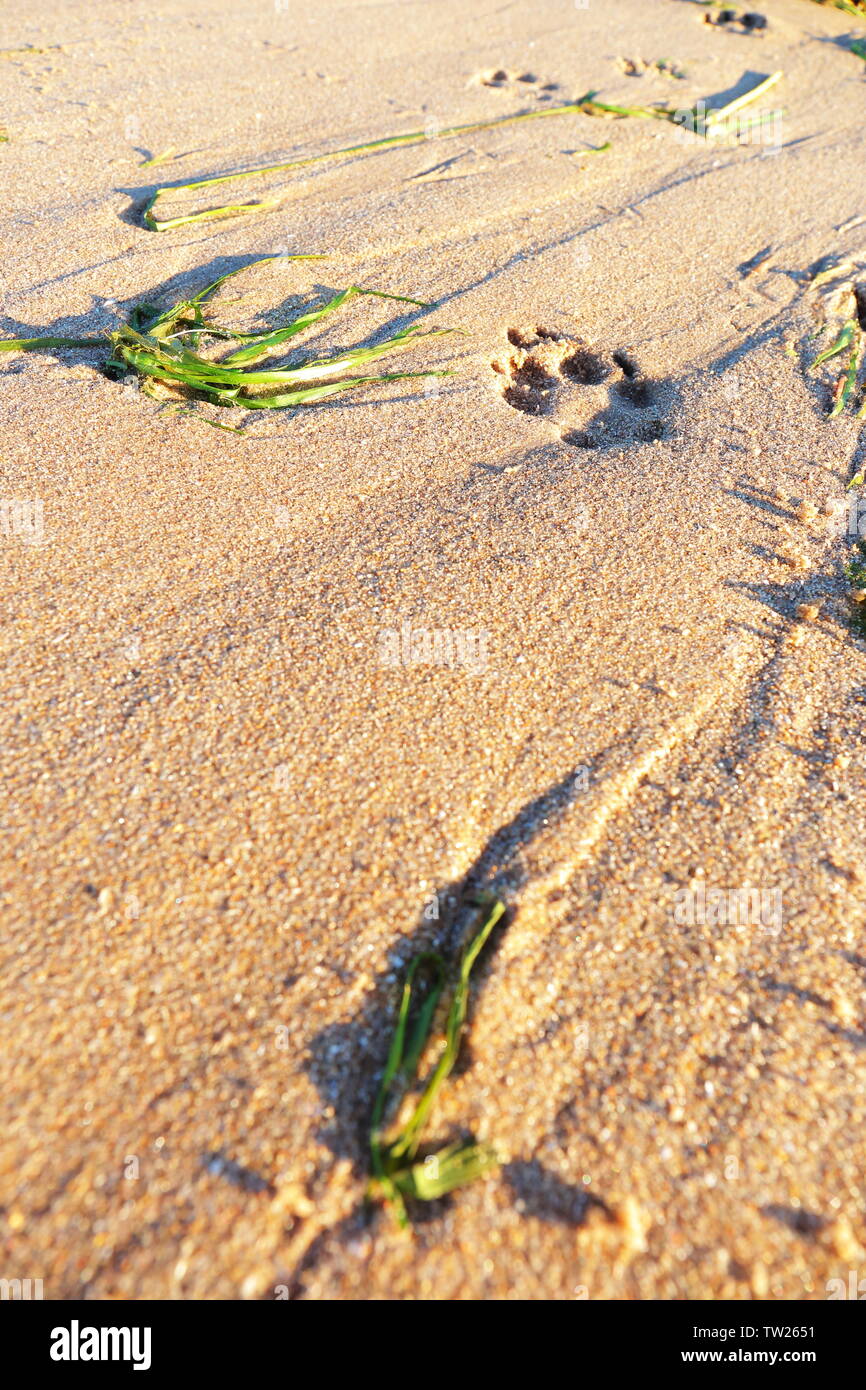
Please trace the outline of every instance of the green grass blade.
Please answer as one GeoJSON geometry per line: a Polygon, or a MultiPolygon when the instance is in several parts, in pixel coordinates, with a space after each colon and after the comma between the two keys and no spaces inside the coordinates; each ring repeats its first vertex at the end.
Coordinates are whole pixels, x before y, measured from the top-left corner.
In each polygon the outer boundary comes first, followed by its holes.
{"type": "Polygon", "coordinates": [[[443,336],[452,331],[448,329],[435,329],[427,330],[411,327],[399,332],[381,344],[348,352],[339,357],[317,361],[297,367],[244,372],[244,381],[248,384],[271,384],[290,380],[294,382],[320,380],[348,371],[352,371],[391,353],[409,350],[419,339],[443,336]]]}
{"type": "Polygon", "coordinates": [[[361,376],[272,396],[255,396],[243,394],[236,395],[234,402],[248,409],[269,408],[284,408],[301,405],[311,404],[350,389],[374,383],[449,375],[446,371],[424,371],[400,373],[388,373],[372,376],[361,376]]]}
{"type": "Polygon", "coordinates": [[[124,329],[115,335],[117,352],[136,370],[148,376],[163,377],[181,384],[199,388],[240,388],[276,386],[326,380],[347,371],[352,371],[384,356],[411,348],[418,339],[444,335],[452,330],[444,329],[424,330],[413,326],[399,332],[381,344],[348,352],[339,357],[319,360],[293,367],[251,370],[210,361],[174,343],[142,344],[140,334],[130,343],[124,342],[124,329]]]}
{"type": "Polygon", "coordinates": [[[815,0],[815,3],[826,5],[839,9],[848,14],[862,19],[866,19],[866,0],[815,0]]]}
{"type": "Polygon", "coordinates": [[[279,254],[260,258],[226,273],[219,277],[194,296],[191,301],[194,304],[200,304],[226,282],[247,270],[253,269],[265,264],[298,260],[305,261],[328,259],[326,255],[313,253],[279,254]]]}
{"type": "MultiPolygon", "coordinates": [[[[169,190],[159,190],[149,202],[144,210],[144,221],[152,230],[163,231],[206,220],[223,219],[272,211],[281,204],[281,198],[275,197],[245,204],[226,205],[209,210],[162,220],[156,218],[152,211],[160,193],[169,190]]],[[[184,191],[182,186],[176,191],[184,191]]]]}
{"type": "Polygon", "coordinates": [[[407,1225],[406,1211],[399,1189],[386,1170],[383,1155],[382,1125],[387,1107],[401,1097],[414,1077],[418,1062],[429,1032],[444,982],[444,964],[436,953],[425,953],[412,961],[404,984],[397,1025],[378,1092],[371,1121],[370,1142],[372,1173],[381,1194],[394,1210],[400,1225],[407,1225]],[[407,1055],[405,1042],[416,974],[425,965],[432,965],[436,974],[418,1015],[407,1055]],[[399,1077],[399,1090],[394,1086],[399,1077]]]}
{"type": "Polygon", "coordinates": [[[844,325],[834,343],[816,357],[812,365],[814,369],[842,352],[851,344],[858,329],[858,324],[853,320],[849,320],[844,325]]]}
{"type": "Polygon", "coordinates": [[[433,1016],[444,984],[444,966],[440,956],[434,953],[423,953],[412,962],[406,976],[394,1035],[377,1095],[371,1123],[371,1144],[374,1172],[380,1177],[384,1171],[381,1156],[381,1127],[388,1103],[394,1099],[393,1090],[395,1080],[400,1075],[403,1091],[412,1080],[431,1025],[433,1016]],[[432,966],[435,971],[435,981],[428,991],[416,1021],[408,1056],[406,1054],[406,1035],[415,986],[415,976],[423,966],[432,966]]]}
{"type": "MultiPolygon", "coordinates": [[[[591,114],[593,91],[575,102],[534,111],[516,113],[483,121],[467,123],[443,129],[432,134],[427,131],[410,132],[270,165],[214,176],[180,185],[158,187],[144,208],[144,221],[152,230],[162,231],[200,221],[240,215],[270,209],[264,202],[222,206],[165,219],[158,217],[155,210],[158,203],[171,193],[181,194],[218,186],[238,180],[298,169],[336,159],[364,156],[392,148],[398,148],[429,141],[455,138],[465,134],[524,121],[585,112],[591,114]]],[[[275,206],[281,199],[277,197],[271,205],[275,206]]]]}
{"type": "Polygon", "coordinates": [[[720,108],[713,108],[707,112],[707,121],[714,123],[726,119],[731,115],[764,95],[776,85],[784,75],[781,69],[772,74],[745,93],[720,108]]]}
{"type": "Polygon", "coordinates": [[[386,1110],[413,1081],[431,1028],[444,981],[444,967],[439,955],[426,952],[411,964],[405,982],[394,1035],[371,1118],[370,1138],[372,1178],[368,1195],[381,1197],[393,1208],[401,1225],[408,1224],[404,1196],[429,1202],[490,1171],[499,1161],[495,1152],[487,1146],[458,1142],[414,1163],[420,1131],[437,1094],[456,1062],[467,1011],[470,974],[479,954],[505,910],[504,904],[494,900],[487,916],[463,952],[445,1030],[445,1048],[436,1069],[409,1121],[396,1138],[386,1145],[381,1130],[386,1110]],[[408,1047],[406,1037],[416,974],[422,965],[435,963],[437,977],[420,1011],[408,1047]]]}
{"type": "Polygon", "coordinates": [[[365,294],[412,304],[421,307],[428,307],[421,301],[372,289],[352,286],[340,292],[324,305],[301,316],[290,324],[259,337],[248,346],[237,350],[224,358],[224,364],[241,364],[253,362],[268,354],[276,347],[310,327],[354,297],[365,294]]]}
{"type": "MultiPolygon", "coordinates": [[[[596,91],[589,91],[575,102],[448,127],[434,133],[419,131],[385,137],[372,141],[304,157],[192,181],[172,187],[168,185],[157,188],[145,206],[143,213],[145,225],[157,232],[206,220],[214,220],[270,210],[282,201],[281,195],[246,204],[229,204],[161,219],[156,212],[157,204],[173,193],[180,195],[218,186],[240,180],[296,170],[336,159],[363,157],[389,149],[404,147],[429,141],[455,138],[466,134],[525,121],[572,114],[674,120],[679,113],[668,106],[631,107],[595,101],[596,91]]],[[[777,71],[745,94],[710,114],[717,122],[762,95],[778,82],[783,74],[777,71]]]]}
{"type": "Polygon", "coordinates": [[[830,419],[841,413],[847,404],[855,388],[859,369],[862,343],[862,337],[858,329],[854,339],[848,365],[838,396],[830,413],[830,419]]]}
{"type": "MultiPolygon", "coordinates": [[[[269,263],[299,260],[303,261],[328,259],[326,255],[302,253],[263,257],[225,273],[189,299],[181,301],[150,321],[148,329],[149,335],[163,338],[167,337],[178,323],[185,322],[205,326],[200,306],[227,281],[244,272],[269,263]]],[[[145,324],[134,321],[131,315],[130,326],[141,329],[145,324]]],[[[216,329],[217,334],[221,335],[229,330],[216,329]]],[[[237,338],[245,335],[232,334],[237,338]]]]}
{"type": "Polygon", "coordinates": [[[646,107],[642,106],[626,106],[615,104],[599,102],[594,100],[586,100],[581,107],[585,114],[599,116],[611,116],[621,118],[631,117],[635,118],[658,119],[671,120],[674,113],[672,108],[662,105],[646,107]]]}
{"type": "Polygon", "coordinates": [[[177,146],[172,146],[164,151],[148,159],[141,162],[138,167],[143,168],[155,167],[168,162],[176,156],[177,150],[177,146]]]}
{"type": "Polygon", "coordinates": [[[340,307],[358,292],[353,286],[340,292],[324,305],[299,316],[296,320],[283,327],[264,334],[250,335],[253,340],[246,346],[236,350],[223,359],[224,365],[232,364],[238,366],[254,362],[267,355],[275,348],[307,329],[340,307]]]}
{"type": "Polygon", "coordinates": [[[43,337],[0,340],[0,352],[15,351],[36,351],[56,347],[105,347],[107,342],[106,337],[84,338],[55,337],[43,337]]]}
{"type": "Polygon", "coordinates": [[[452,1070],[457,1058],[468,1005],[468,990],[470,974],[477,957],[505,910],[504,903],[496,902],[481,928],[468,944],[461,960],[458,979],[447,1022],[445,1048],[437,1066],[412,1116],[398,1139],[391,1148],[391,1156],[396,1159],[406,1156],[413,1158],[417,1150],[421,1131],[442,1085],[452,1070]]]}
{"type": "Polygon", "coordinates": [[[418,1200],[429,1201],[435,1200],[489,1172],[499,1164],[499,1158],[495,1150],[483,1145],[458,1143],[450,1146],[394,1175],[392,1181],[402,1195],[418,1200]]]}

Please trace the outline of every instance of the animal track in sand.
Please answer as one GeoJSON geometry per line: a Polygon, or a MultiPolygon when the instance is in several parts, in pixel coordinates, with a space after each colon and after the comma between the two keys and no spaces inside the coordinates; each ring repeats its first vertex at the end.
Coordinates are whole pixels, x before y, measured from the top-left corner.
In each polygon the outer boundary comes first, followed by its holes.
{"type": "Polygon", "coordinates": [[[651,441],[663,437],[665,429],[658,384],[642,375],[636,362],[622,349],[608,353],[551,328],[540,326],[535,329],[509,328],[506,335],[511,349],[490,363],[500,382],[501,395],[509,406],[526,414],[551,417],[564,443],[585,449],[614,447],[633,441],[651,441]]]}
{"type": "Polygon", "coordinates": [[[767,30],[767,20],[765,16],[757,12],[751,11],[741,12],[731,7],[723,7],[716,13],[711,13],[703,16],[703,22],[714,27],[727,29],[734,25],[735,32],[748,33],[755,35],[762,34],[767,30]]]}
{"type": "Polygon", "coordinates": [[[545,82],[529,71],[518,72],[500,68],[478,72],[470,81],[469,86],[482,86],[502,90],[509,90],[516,93],[531,91],[540,100],[549,100],[552,94],[559,89],[559,83],[545,82]]]}

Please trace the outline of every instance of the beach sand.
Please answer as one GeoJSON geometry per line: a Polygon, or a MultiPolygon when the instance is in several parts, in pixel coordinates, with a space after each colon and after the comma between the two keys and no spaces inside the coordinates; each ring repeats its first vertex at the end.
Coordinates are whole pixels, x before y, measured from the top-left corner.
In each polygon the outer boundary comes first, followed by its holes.
{"type": "Polygon", "coordinates": [[[294,413],[200,412],[247,428],[230,434],[109,379],[87,350],[5,355],[1,363],[4,756],[2,1202],[3,1276],[43,1278],[45,1298],[819,1299],[866,1260],[866,874],[863,863],[866,646],[850,625],[846,482],[866,460],[863,420],[827,410],[840,359],[811,372],[816,328],[842,314],[866,274],[863,142],[866,65],[845,47],[858,21],[802,0],[766,0],[764,32],[712,25],[686,0],[513,3],[127,3],[37,3],[7,23],[3,65],[5,145],[0,146],[3,336],[97,334],[139,299],[175,299],[258,256],[327,252],[328,260],[258,266],[220,291],[221,320],[250,328],[354,282],[431,302],[424,312],[371,299],[345,310],[321,341],[351,344],[388,323],[461,329],[417,347],[399,366],[451,368],[453,376],[390,383],[294,413]],[[509,913],[474,974],[466,1049],[436,1108],[430,1139],[475,1135],[500,1151],[500,1169],[425,1210],[408,1232],[364,1205],[369,1119],[407,961],[424,945],[453,946],[468,892],[500,893],[509,913]],[[140,210],[154,187],[420,130],[428,141],[272,178],[288,196],[271,214],[147,231],[140,210]],[[779,69],[785,76],[763,104],[779,117],[742,140],[704,140],[670,122],[563,115],[442,138],[443,128],[568,102],[595,88],[604,102],[681,104],[739,92],[779,69]],[[755,889],[759,911],[731,906],[739,888],[755,889]],[[625,69],[666,58],[685,73],[625,69]],[[178,154],[154,170],[139,163],[172,146],[178,154]]]}

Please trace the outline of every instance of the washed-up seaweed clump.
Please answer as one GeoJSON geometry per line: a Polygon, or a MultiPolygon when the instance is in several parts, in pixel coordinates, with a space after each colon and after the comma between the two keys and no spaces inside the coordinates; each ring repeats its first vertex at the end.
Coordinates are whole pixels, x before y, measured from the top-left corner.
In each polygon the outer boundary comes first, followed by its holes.
{"type": "MultiPolygon", "coordinates": [[[[143,209],[144,223],[152,230],[160,232],[193,223],[268,212],[279,206],[284,195],[279,193],[252,201],[234,203],[180,213],[174,216],[159,216],[158,208],[171,195],[179,196],[236,182],[321,164],[328,161],[374,155],[388,149],[454,138],[465,134],[524,121],[574,114],[613,118],[633,117],[671,121],[683,125],[697,134],[711,137],[732,115],[764,94],[780,80],[782,73],[776,72],[722,108],[707,108],[705,103],[699,103],[690,111],[664,104],[631,107],[597,101],[597,90],[590,91],[572,103],[434,130],[427,130],[383,137],[373,141],[273,164],[210,177],[178,185],[167,185],[156,188],[143,209]]],[[[760,124],[763,118],[757,117],[754,124],[760,124]]]]}
{"type": "Polygon", "coordinates": [[[506,909],[502,901],[493,901],[482,924],[468,942],[460,959],[456,983],[445,1023],[445,1043],[440,1058],[410,1115],[389,1138],[384,1127],[413,1085],[432,1030],[436,1012],[446,981],[446,965],[440,953],[426,952],[416,957],[409,966],[402,992],[395,1031],[373,1111],[370,1133],[372,1175],[368,1190],[369,1198],[386,1202],[395,1213],[401,1225],[407,1225],[406,1199],[432,1201],[490,1171],[499,1162],[495,1151],[487,1146],[459,1141],[419,1159],[423,1130],[438,1094],[456,1063],[467,1013],[470,975],[481,951],[506,909]]]}
{"type": "MultiPolygon", "coordinates": [[[[359,370],[379,359],[414,347],[422,339],[438,336],[454,330],[405,327],[376,345],[345,350],[329,357],[306,359],[297,364],[258,368],[253,365],[289,345],[293,339],[356,297],[365,295],[428,308],[421,300],[353,285],[283,326],[266,332],[241,333],[205,318],[204,303],[227,279],[253,267],[245,266],[222,276],[190,299],[184,299],[162,312],[145,302],[134,307],[127,322],[106,336],[85,338],[54,337],[20,338],[0,341],[0,352],[68,347],[108,348],[107,369],[120,374],[133,373],[153,395],[155,388],[219,405],[252,409],[280,409],[312,404],[349,389],[393,380],[446,375],[447,371],[437,370],[358,374],[359,370]],[[230,340],[243,344],[217,360],[201,354],[201,339],[230,340]]],[[[266,257],[251,265],[289,259],[316,259],[320,257],[266,257]]]]}

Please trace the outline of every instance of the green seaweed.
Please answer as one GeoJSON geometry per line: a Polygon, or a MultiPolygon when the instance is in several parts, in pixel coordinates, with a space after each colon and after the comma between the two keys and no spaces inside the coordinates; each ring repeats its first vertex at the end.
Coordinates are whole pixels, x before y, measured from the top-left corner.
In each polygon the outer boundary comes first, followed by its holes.
{"type": "Polygon", "coordinates": [[[845,322],[833,344],[818,355],[812,364],[813,368],[818,366],[844,351],[853,341],[855,334],[859,331],[857,322],[853,319],[845,322]]]}
{"type": "Polygon", "coordinates": [[[855,17],[866,19],[866,0],[813,0],[816,3],[836,8],[855,17]]]}
{"type": "Polygon", "coordinates": [[[141,162],[138,167],[142,168],[157,167],[172,160],[177,157],[177,150],[174,145],[165,150],[141,162]]]}
{"type": "Polygon", "coordinates": [[[830,413],[831,418],[840,414],[847,404],[853,393],[856,384],[860,361],[862,344],[862,336],[858,330],[852,345],[848,364],[845,374],[840,383],[837,395],[830,413]]]}
{"type": "MultiPolygon", "coordinates": [[[[866,590],[866,540],[860,537],[855,544],[852,556],[847,565],[845,572],[853,590],[866,590]]],[[[850,619],[852,628],[862,637],[866,638],[866,601],[855,601],[853,605],[850,619]]]]}
{"type": "Polygon", "coordinates": [[[383,1127],[388,1113],[395,1109],[412,1086],[433,1025],[434,1017],[446,981],[446,966],[440,954],[431,951],[419,955],[410,964],[403,987],[395,1031],[371,1117],[370,1144],[372,1174],[367,1195],[384,1201],[394,1210],[401,1225],[409,1224],[404,1199],[431,1201],[490,1171],[499,1162],[494,1150],[484,1145],[458,1142],[418,1160],[422,1132],[440,1090],[456,1063],[467,1013],[470,976],[479,954],[506,910],[503,902],[494,899],[482,924],[466,945],[460,960],[455,987],[445,1025],[445,1044],[438,1062],[411,1113],[396,1135],[386,1139],[383,1127]],[[429,976],[423,995],[419,977],[425,973],[429,976]],[[414,1009],[415,1017],[410,1030],[410,1019],[414,1009]]]}
{"type": "MultiPolygon", "coordinates": [[[[849,355],[845,373],[838,381],[833,394],[833,405],[830,411],[830,418],[838,416],[845,408],[853,395],[857,382],[864,344],[864,334],[857,319],[849,319],[843,325],[832,344],[817,355],[811,365],[813,369],[818,367],[847,351],[849,355]]],[[[866,414],[866,400],[864,400],[860,415],[866,414]]]]}
{"type": "MultiPolygon", "coordinates": [[[[146,227],[159,232],[199,222],[267,212],[280,204],[284,195],[272,195],[253,202],[227,204],[164,218],[157,215],[158,204],[171,193],[180,195],[255,177],[305,168],[332,160],[367,156],[384,150],[457,137],[464,134],[526,121],[571,114],[614,117],[633,117],[679,121],[684,113],[667,106],[629,107],[596,101],[597,91],[589,91],[575,102],[444,128],[435,132],[421,131],[389,136],[344,148],[192,181],[176,186],[167,185],[156,188],[143,209],[143,217],[146,227]]],[[[764,93],[782,77],[778,71],[723,108],[712,109],[699,117],[697,106],[693,112],[695,127],[705,134],[710,133],[721,120],[764,93]]]]}
{"type": "Polygon", "coordinates": [[[107,367],[126,372],[130,369],[142,379],[145,391],[157,383],[217,405],[259,409],[277,409],[308,405],[356,387],[384,381],[446,375],[446,371],[430,370],[359,375],[359,371],[377,359],[415,347],[420,339],[439,336],[455,330],[405,327],[375,346],[345,350],[334,356],[260,370],[250,370],[250,365],[360,294],[426,307],[423,301],[355,285],[285,326],[265,333],[243,333],[219,326],[204,316],[203,305],[222,284],[242,271],[276,260],[321,258],[319,256],[267,257],[225,274],[196,294],[161,312],[142,302],[132,309],[127,324],[101,338],[36,337],[0,341],[0,352],[23,350],[39,351],[56,347],[109,347],[107,367]],[[237,340],[244,344],[219,361],[205,357],[197,351],[201,337],[237,340]]]}
{"type": "Polygon", "coordinates": [[[348,147],[263,166],[193,181],[180,185],[158,187],[143,209],[144,223],[153,230],[162,231],[196,222],[270,210],[282,200],[274,197],[253,203],[226,205],[163,219],[156,215],[157,204],[164,196],[172,193],[181,194],[253,177],[307,167],[336,159],[370,155],[386,149],[457,137],[463,134],[525,120],[539,119],[581,111],[596,93],[588,93],[586,97],[574,103],[449,127],[434,132],[422,131],[390,136],[348,147]]]}

